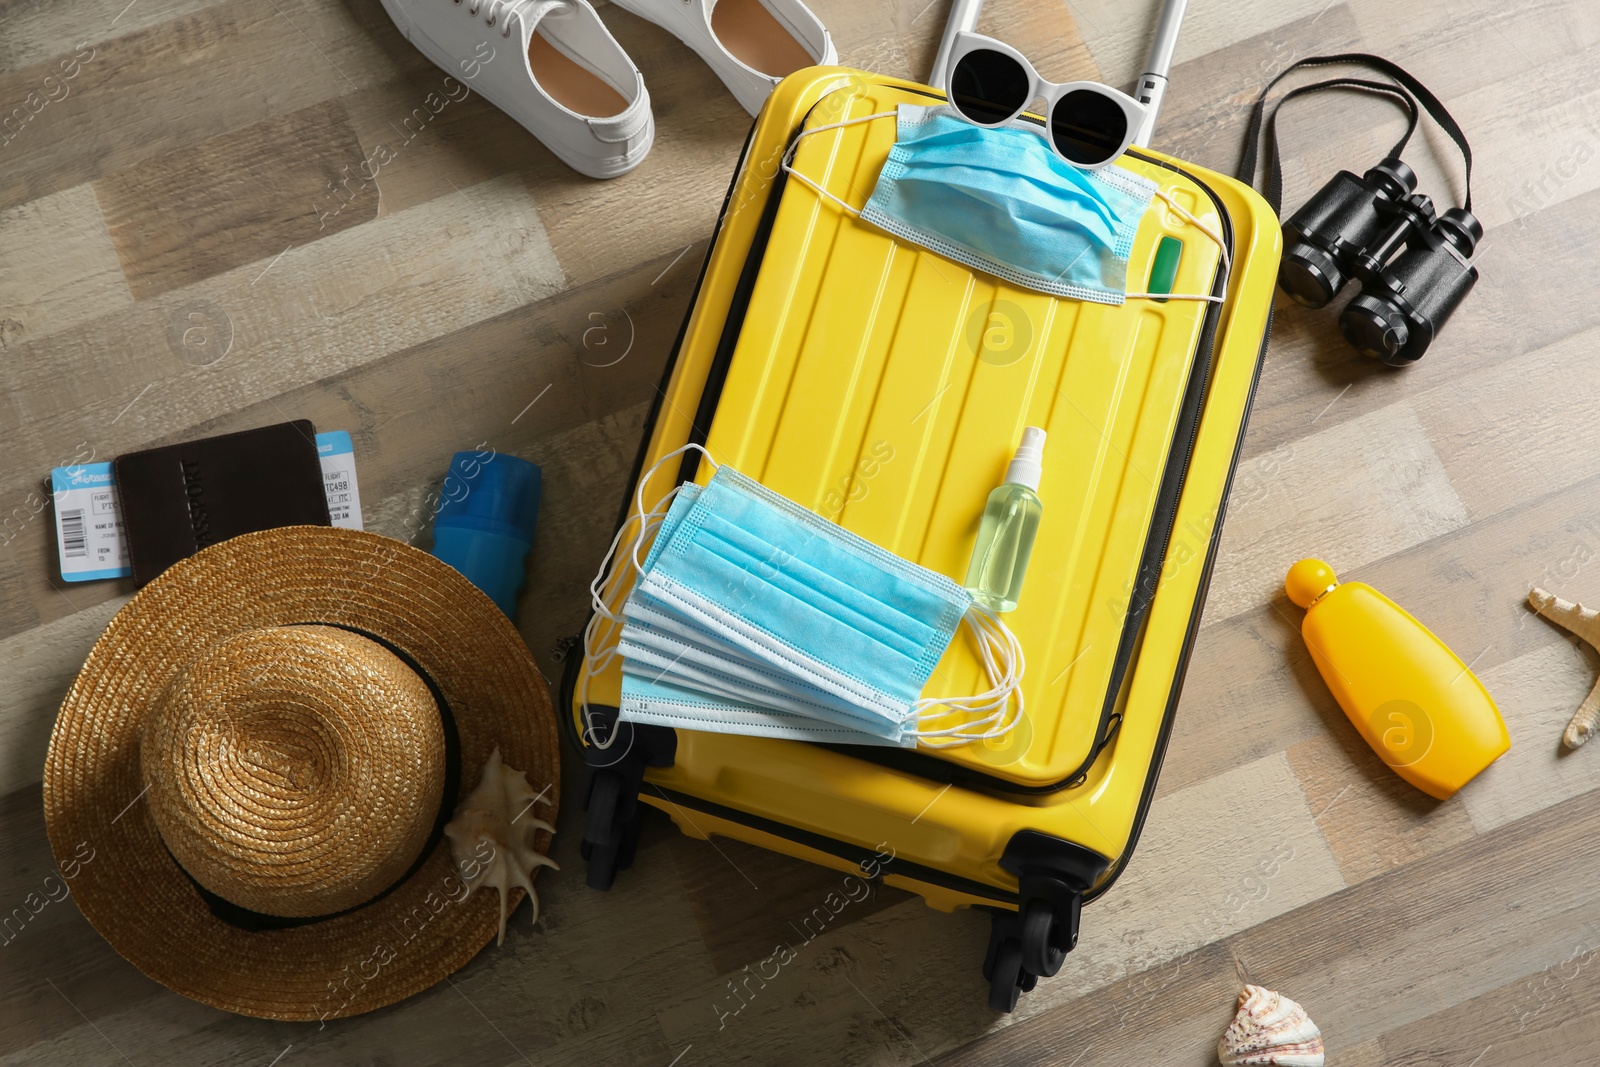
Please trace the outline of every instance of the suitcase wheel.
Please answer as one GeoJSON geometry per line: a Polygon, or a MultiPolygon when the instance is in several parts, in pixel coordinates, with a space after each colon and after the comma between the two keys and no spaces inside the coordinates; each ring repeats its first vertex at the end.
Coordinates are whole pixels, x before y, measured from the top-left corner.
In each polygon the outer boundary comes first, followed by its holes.
{"type": "Polygon", "coordinates": [[[637,807],[637,788],[626,781],[623,774],[609,768],[596,768],[591,774],[587,799],[587,819],[580,853],[587,862],[586,883],[591,889],[610,890],[619,872],[631,866],[635,855],[639,829],[639,817],[637,807]]]}
{"type": "Polygon", "coordinates": [[[990,982],[989,1003],[992,1010],[1004,1013],[1013,1011],[1021,993],[1033,990],[1039,976],[1030,971],[1024,962],[1024,950],[1020,935],[1021,929],[1018,913],[997,909],[993,912],[989,943],[982,970],[983,977],[990,982]]]}
{"type": "MultiPolygon", "coordinates": [[[[1021,911],[1020,924],[1020,940],[1023,963],[1027,970],[1036,976],[1053,977],[1058,973],[1068,953],[1075,945],[1077,924],[1075,915],[1062,916],[1051,899],[1034,898],[1026,901],[1021,911]]],[[[1071,902],[1076,905],[1078,897],[1071,902]]]]}
{"type": "Polygon", "coordinates": [[[586,845],[605,846],[612,844],[617,835],[617,812],[619,805],[622,783],[620,776],[605,770],[595,771],[591,781],[587,803],[587,817],[584,838],[586,845]]]}
{"type": "Polygon", "coordinates": [[[994,1011],[1008,1013],[1014,1010],[1025,983],[1031,988],[1033,976],[1028,974],[1023,968],[1023,949],[1016,940],[1007,938],[998,945],[993,955],[993,962],[988,976],[990,981],[989,1006],[994,1011]]]}
{"type": "Polygon", "coordinates": [[[638,837],[638,825],[637,820],[617,827],[612,841],[602,846],[586,840],[580,844],[581,855],[586,861],[586,884],[589,888],[605,891],[611,888],[618,873],[632,866],[638,837]]]}
{"type": "MultiPolygon", "coordinates": [[[[983,977],[990,982],[989,1004],[992,1010],[1008,1013],[1013,1010],[1021,993],[1031,991],[1040,977],[1051,977],[1059,972],[1067,954],[1075,947],[1080,916],[1081,898],[1077,893],[1056,893],[1050,896],[1024,895],[1019,911],[993,909],[989,943],[983,967],[983,977]]],[[[1034,890],[1042,884],[1030,878],[1027,886],[1034,890]]]]}

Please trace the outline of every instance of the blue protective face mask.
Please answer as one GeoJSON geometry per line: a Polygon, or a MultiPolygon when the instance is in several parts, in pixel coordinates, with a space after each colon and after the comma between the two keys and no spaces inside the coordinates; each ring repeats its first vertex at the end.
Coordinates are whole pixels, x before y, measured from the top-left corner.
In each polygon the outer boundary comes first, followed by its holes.
{"type": "MultiPolygon", "coordinates": [[[[903,712],[890,701],[875,701],[878,714],[866,714],[851,701],[792,672],[779,671],[728,633],[745,617],[778,616],[781,622],[772,631],[795,630],[809,620],[805,611],[781,602],[768,604],[769,611],[751,610],[756,595],[771,596],[760,580],[778,577],[777,564],[794,564],[791,553],[770,543],[781,532],[765,531],[766,545],[752,575],[751,557],[721,545],[714,529],[729,521],[698,508],[703,488],[691,482],[682,486],[659,528],[634,590],[624,606],[625,622],[618,641],[623,673],[623,719],[713,729],[734,724],[746,732],[820,740],[862,740],[862,732],[886,743],[915,744],[915,736],[902,729],[903,712]],[[705,618],[675,610],[678,597],[706,600],[709,611],[705,618]],[[710,523],[714,530],[679,531],[686,517],[694,528],[710,523]],[[688,586],[682,592],[663,593],[661,586],[688,586]],[[692,591],[698,586],[712,589],[709,598],[692,591]],[[672,552],[665,567],[657,566],[669,546],[672,552]]],[[[718,508],[718,497],[727,495],[721,510],[757,510],[753,526],[763,526],[758,501],[739,501],[754,484],[726,467],[713,480],[708,508],[718,508]]]]}
{"type": "Polygon", "coordinates": [[[622,659],[621,719],[680,727],[801,739],[904,745],[957,743],[1006,732],[1021,718],[1021,651],[1005,626],[952,580],[887,552],[724,466],[706,487],[688,484],[677,489],[665,515],[635,511],[633,546],[617,558],[639,572],[619,615],[612,604],[622,584],[608,564],[594,584],[596,615],[585,638],[584,682],[619,653],[622,659]],[[977,696],[945,699],[920,696],[963,620],[985,646],[992,688],[977,696]],[[639,561],[637,544],[655,530],[649,556],[639,561]]]}
{"type": "MultiPolygon", "coordinates": [[[[929,107],[901,104],[896,111],[897,137],[868,202],[858,213],[864,221],[948,258],[1030,289],[1085,301],[1120,305],[1126,297],[1128,259],[1138,227],[1157,188],[1154,182],[1113,165],[1089,172],[1071,166],[1053,152],[1039,130],[1019,120],[995,127],[981,127],[966,120],[944,105],[929,107]]],[[[831,199],[838,200],[801,175],[795,175],[831,199]]]]}

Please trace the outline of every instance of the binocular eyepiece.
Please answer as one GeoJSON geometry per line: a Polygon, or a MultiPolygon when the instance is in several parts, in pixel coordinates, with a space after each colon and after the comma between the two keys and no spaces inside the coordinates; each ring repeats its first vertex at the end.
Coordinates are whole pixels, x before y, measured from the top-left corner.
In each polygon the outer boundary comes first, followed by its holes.
{"type": "Polygon", "coordinates": [[[1279,272],[1279,283],[1292,300],[1311,309],[1325,307],[1352,277],[1361,280],[1361,289],[1340,314],[1341,333],[1363,354],[1397,367],[1417,361],[1478,278],[1478,273],[1469,260],[1484,232],[1479,221],[1466,209],[1452,208],[1437,216],[1430,198],[1416,191],[1416,173],[1398,158],[1387,158],[1361,176],[1341,170],[1283,224],[1286,246],[1279,272]]]}

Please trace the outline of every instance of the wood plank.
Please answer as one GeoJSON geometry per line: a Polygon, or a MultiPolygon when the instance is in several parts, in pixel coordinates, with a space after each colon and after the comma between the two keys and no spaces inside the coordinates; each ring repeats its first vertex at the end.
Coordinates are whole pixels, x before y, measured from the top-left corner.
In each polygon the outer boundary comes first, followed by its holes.
{"type": "Polygon", "coordinates": [[[1424,1062],[1441,1056],[1468,1062],[1475,1056],[1480,1067],[1497,1067],[1504,1064],[1582,1063],[1593,1054],[1594,1035],[1600,1023],[1596,1016],[1597,988],[1595,951],[1600,942],[1600,926],[1591,921],[1582,923],[1549,946],[1556,961],[1536,972],[1392,1030],[1380,1039],[1389,1063],[1424,1062]]]}
{"type": "Polygon", "coordinates": [[[1233,942],[1243,968],[1302,999],[1337,1047],[1389,1033],[1431,1013],[1438,1002],[1466,1000],[1565,958],[1574,932],[1584,923],[1596,848],[1580,831],[1580,824],[1594,817],[1597,797],[1592,793],[1369,881],[1309,912],[1247,931],[1233,942]],[[1363,987],[1359,998],[1339,996],[1340,987],[1354,981],[1363,987]],[[1419,968],[1418,959],[1449,959],[1448,967],[1419,968]],[[1525,877],[1523,863],[1533,863],[1542,873],[1538,880],[1525,877]]]}
{"type": "MultiPolygon", "coordinates": [[[[368,163],[365,173],[357,165],[357,179],[371,173],[380,193],[380,215],[392,214],[491,179],[526,170],[567,171],[531,134],[458,79],[431,65],[411,76],[373,86],[342,98],[361,144],[361,159],[368,163]],[[446,102],[435,115],[426,105],[431,93],[446,102]]],[[[607,275],[618,267],[614,260],[607,275]]],[[[574,278],[575,284],[590,279],[574,278]]]]}
{"type": "Polygon", "coordinates": [[[143,0],[133,5],[113,0],[101,0],[93,4],[94,16],[87,16],[84,7],[69,12],[60,5],[41,2],[11,2],[5,8],[5,33],[0,36],[0,70],[9,70],[31,65],[70,53],[90,35],[94,41],[106,40],[114,34],[124,35],[180,18],[215,2],[211,0],[143,0]],[[99,32],[89,35],[84,31],[91,25],[99,32]]]}
{"type": "MultiPolygon", "coordinates": [[[[1526,65],[1523,76],[1479,87],[1452,99],[1452,114],[1481,140],[1517,139],[1522,151],[1493,157],[1474,169],[1474,209],[1487,228],[1500,225],[1598,188],[1594,160],[1600,133],[1592,117],[1600,82],[1595,72],[1600,43],[1534,61],[1525,52],[1518,56],[1526,65]]],[[[1502,42],[1515,50],[1493,19],[1488,22],[1502,42]]],[[[1439,152],[1450,154],[1443,137],[1435,139],[1439,152]]]]}
{"type": "MultiPolygon", "coordinates": [[[[1354,1047],[1370,1058],[1372,1041],[1382,1037],[1385,1063],[1468,1063],[1484,1043],[1411,1044],[1411,1027],[1433,1015],[1441,1003],[1462,1003],[1566,960],[1591,919],[1587,912],[1592,870],[1600,849],[1586,825],[1600,813],[1600,792],[1591,791],[1495,832],[1483,835],[1236,934],[1197,955],[1188,979],[1159,987],[1159,996],[1143,998],[1149,1018],[1136,1014],[1137,1029],[1120,1026],[1101,1000],[1071,1000],[940,1061],[947,1064],[1003,1062],[1009,1065],[1068,1063],[1107,1029],[1118,1039],[1116,1063],[1175,1062],[1201,1064],[1229,1019],[1234,988],[1246,980],[1282,991],[1300,1001],[1323,1030],[1331,1063],[1345,1063],[1343,1051],[1354,1047]],[[1522,877],[1520,862],[1542,871],[1538,881],[1522,877]],[[1399,1056],[1392,1035],[1401,1035],[1412,1057],[1399,1056]],[[1449,960],[1447,967],[1418,967],[1421,959],[1449,960]],[[1197,989],[1212,1006],[1207,1010],[1190,998],[1197,989]],[[1234,973],[1224,980],[1224,959],[1234,973]]],[[[1488,1043],[1514,1025],[1529,1002],[1500,999],[1475,1027],[1488,1043]]],[[[1527,1064],[1547,1062],[1535,1054],[1492,1062],[1527,1064]]],[[[1133,978],[1096,996],[1125,995],[1133,978]]]]}
{"type": "MultiPolygon", "coordinates": [[[[270,409],[270,398],[502,314],[562,289],[564,281],[523,187],[508,177],[327,237],[273,260],[259,261],[51,335],[18,354],[11,386],[34,398],[26,419],[6,431],[17,497],[84,440],[104,459],[185,431],[254,401],[270,409]],[[199,313],[232,339],[218,356],[183,352],[172,324],[185,322],[199,313]],[[85,403],[49,386],[50,380],[73,374],[94,376],[101,399],[85,403]],[[213,360],[197,367],[179,356],[213,360]]],[[[58,594],[45,583],[50,536],[41,524],[32,523],[10,559],[33,570],[36,606],[53,616],[58,594]]],[[[253,425],[285,418],[278,412],[253,425]]]]}
{"type": "MultiPolygon", "coordinates": [[[[1441,803],[1416,789],[1388,768],[1354,730],[1331,728],[1327,734],[1310,738],[1289,748],[1286,754],[1346,884],[1352,885],[1471,838],[1477,832],[1461,794],[1441,803]]],[[[1484,787],[1472,786],[1465,795],[1476,795],[1484,787]]]]}
{"type": "Polygon", "coordinates": [[[1162,773],[1162,787],[1180,788],[1255,761],[1336,729],[1343,717],[1312,662],[1299,633],[1299,611],[1282,596],[1222,624],[1203,629],[1192,656],[1162,773]]]}
{"type": "Polygon", "coordinates": [[[133,295],[121,273],[114,248],[106,238],[92,186],[80,185],[44,196],[0,213],[0,230],[7,235],[0,252],[0,354],[20,343],[48,336],[52,332],[133,303],[133,295]]]}
{"type": "Polygon", "coordinates": [[[1085,989],[1083,973],[1132,974],[1342,888],[1344,882],[1286,758],[1279,752],[1184,788],[1158,790],[1146,828],[1128,868],[1110,892],[1087,912],[1071,981],[1054,983],[1032,998],[1042,1007],[1085,989]]]}
{"type": "Polygon", "coordinates": [[[49,623],[26,630],[4,642],[6,660],[15,665],[7,670],[7,685],[0,689],[0,789],[7,792],[41,780],[48,739],[57,708],[96,639],[127,597],[123,596],[71,611],[49,623]]]}
{"type": "Polygon", "coordinates": [[[1600,13],[1590,6],[1550,0],[1533,0],[1515,9],[1479,8],[1457,3],[1396,5],[1380,0],[1345,0],[1362,32],[1386,55],[1403,56],[1406,68],[1446,100],[1495,82],[1520,79],[1539,85],[1543,66],[1600,44],[1600,13]],[[1473,63],[1459,62],[1463,55],[1474,56],[1473,63]]]}
{"type": "MultiPolygon", "coordinates": [[[[1512,748],[1459,795],[1479,832],[1493,829],[1595,788],[1596,775],[1592,751],[1564,749],[1560,737],[1578,704],[1594,685],[1597,656],[1560,630],[1560,637],[1538,650],[1486,670],[1481,678],[1494,696],[1512,737],[1512,748]]],[[[1555,630],[1540,619],[1532,623],[1555,630]]]]}
{"type": "MultiPolygon", "coordinates": [[[[1239,37],[1220,47],[1175,62],[1167,97],[1163,103],[1152,147],[1228,175],[1236,173],[1250,107],[1266,82],[1297,59],[1317,54],[1362,50],[1362,35],[1346,3],[1337,2],[1268,29],[1249,27],[1249,36],[1239,37]]],[[[1297,159],[1306,141],[1285,141],[1290,159],[1297,159]]],[[[1137,60],[1142,70],[1143,54],[1137,60]]]]}
{"type": "Polygon", "coordinates": [[[1580,446],[1578,428],[1600,403],[1600,384],[1594,375],[1574,373],[1600,342],[1600,330],[1592,329],[1458,377],[1452,386],[1433,390],[1417,398],[1418,413],[1458,494],[1474,519],[1496,514],[1533,496],[1559,493],[1600,474],[1600,453],[1580,446]]]}
{"type": "Polygon", "coordinates": [[[1286,571],[1297,559],[1328,553],[1322,546],[1339,546],[1328,562],[1341,573],[1467,525],[1469,518],[1412,404],[1401,402],[1300,438],[1279,453],[1281,460],[1263,481],[1259,501],[1228,515],[1207,604],[1207,620],[1216,621],[1278,597],[1286,571]]]}
{"type": "Polygon", "coordinates": [[[1013,1064],[1134,1064],[1139,1063],[1214,1064],[1216,1041],[1230,1020],[1241,979],[1225,941],[1174,958],[1137,975],[1125,977],[1053,1011],[994,1033],[986,1042],[942,1054],[936,1061],[941,1067],[990,1062],[1013,1064]]]}
{"type": "MultiPolygon", "coordinates": [[[[129,285],[136,297],[144,298],[180,288],[259,260],[264,262],[377,217],[377,185],[362,179],[364,157],[341,103],[334,99],[224,134],[128,168],[93,184],[129,285]]],[[[448,98],[435,94],[425,114],[449,106],[448,98]]]]}
{"type": "MultiPolygon", "coordinates": [[[[345,82],[285,18],[269,7],[233,0],[106,41],[90,40],[64,98],[41,109],[8,147],[8,164],[0,174],[0,206],[9,206],[105,175],[226,131],[305,106],[348,89],[345,82]],[[185,77],[171,77],[179,54],[185,77]]],[[[75,52],[66,52],[27,66],[0,70],[0,101],[24,101],[75,52]]]]}
{"type": "MultiPolygon", "coordinates": [[[[1114,0],[1081,0],[1071,6],[1106,81],[1127,90],[1143,70],[1154,30],[1157,8],[1118,3],[1114,0]]],[[[1204,17],[1186,20],[1174,54],[1177,63],[1208,54],[1263,31],[1278,31],[1292,22],[1299,9],[1270,0],[1232,0],[1209,6],[1204,17]]]]}
{"type": "Polygon", "coordinates": [[[840,925],[858,920],[913,898],[907,892],[859,878],[853,883],[845,883],[840,872],[732,840],[700,841],[677,834],[670,848],[682,890],[692,903],[703,941],[718,973],[727,974],[771,956],[779,944],[795,936],[781,916],[802,916],[830,891],[848,892],[852,907],[838,916],[840,925]],[[858,900],[854,894],[870,894],[858,900]]]}

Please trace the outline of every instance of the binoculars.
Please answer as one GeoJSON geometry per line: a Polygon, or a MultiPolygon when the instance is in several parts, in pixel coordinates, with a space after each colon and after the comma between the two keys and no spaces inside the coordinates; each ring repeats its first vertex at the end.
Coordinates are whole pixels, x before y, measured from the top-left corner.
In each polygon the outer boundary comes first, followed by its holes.
{"type": "Polygon", "coordinates": [[[1415,172],[1398,158],[1387,158],[1360,176],[1341,170],[1283,224],[1285,248],[1278,283],[1295,302],[1312,309],[1325,307],[1352,277],[1361,281],[1361,290],[1343,309],[1339,321],[1342,334],[1360,353],[1396,367],[1417,361],[1479,277],[1469,260],[1484,232],[1481,223],[1464,208],[1450,208],[1437,217],[1430,197],[1417,192],[1415,172]]]}

